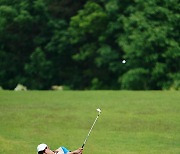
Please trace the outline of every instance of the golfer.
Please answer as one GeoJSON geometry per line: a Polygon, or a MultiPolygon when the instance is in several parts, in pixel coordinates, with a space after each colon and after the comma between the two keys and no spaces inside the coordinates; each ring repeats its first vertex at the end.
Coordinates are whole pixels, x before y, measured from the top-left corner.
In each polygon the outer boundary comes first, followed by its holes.
{"type": "Polygon", "coordinates": [[[37,146],[37,150],[38,154],[82,154],[83,150],[83,148],[80,148],[74,151],[70,151],[64,147],[60,147],[56,150],[53,151],[51,150],[50,149],[46,144],[42,143],[43,144],[40,144],[37,146]]]}

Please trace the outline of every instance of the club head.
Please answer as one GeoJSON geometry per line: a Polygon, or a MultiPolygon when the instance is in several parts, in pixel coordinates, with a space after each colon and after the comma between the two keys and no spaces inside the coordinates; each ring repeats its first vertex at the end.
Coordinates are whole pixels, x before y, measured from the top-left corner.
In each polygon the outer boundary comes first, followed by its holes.
{"type": "Polygon", "coordinates": [[[100,115],[101,111],[98,107],[98,109],[96,109],[100,115]]]}

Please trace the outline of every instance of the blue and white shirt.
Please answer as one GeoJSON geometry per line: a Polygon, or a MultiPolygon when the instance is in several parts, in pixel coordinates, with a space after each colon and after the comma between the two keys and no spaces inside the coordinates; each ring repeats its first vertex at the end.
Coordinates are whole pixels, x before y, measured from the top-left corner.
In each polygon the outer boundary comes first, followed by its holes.
{"type": "Polygon", "coordinates": [[[69,151],[69,150],[64,147],[60,147],[56,150],[58,150],[58,153],[55,154],[66,154],[71,151],[69,151]]]}

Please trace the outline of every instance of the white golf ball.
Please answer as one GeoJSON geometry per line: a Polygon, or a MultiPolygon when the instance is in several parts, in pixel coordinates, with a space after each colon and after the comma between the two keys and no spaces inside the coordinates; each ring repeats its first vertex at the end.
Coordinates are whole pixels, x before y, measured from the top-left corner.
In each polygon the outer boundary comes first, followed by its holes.
{"type": "Polygon", "coordinates": [[[123,60],[122,63],[125,64],[126,62],[126,60],[123,60]]]}

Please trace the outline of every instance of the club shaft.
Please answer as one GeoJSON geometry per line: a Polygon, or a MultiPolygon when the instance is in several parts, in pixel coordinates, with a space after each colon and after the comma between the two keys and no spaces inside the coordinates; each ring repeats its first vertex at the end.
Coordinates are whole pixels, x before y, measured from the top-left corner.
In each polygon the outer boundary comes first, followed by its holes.
{"type": "Polygon", "coordinates": [[[89,132],[82,146],[82,149],[84,147],[87,140],[96,122],[100,114],[98,114],[89,132]]]}

